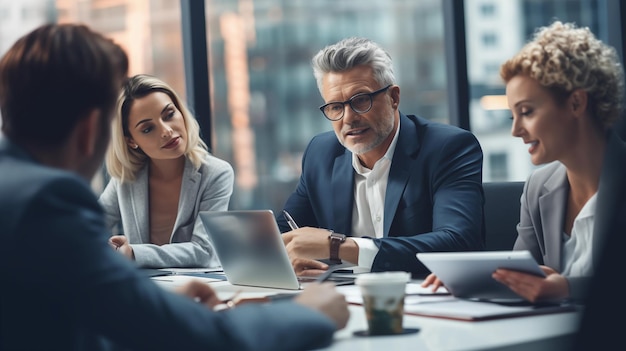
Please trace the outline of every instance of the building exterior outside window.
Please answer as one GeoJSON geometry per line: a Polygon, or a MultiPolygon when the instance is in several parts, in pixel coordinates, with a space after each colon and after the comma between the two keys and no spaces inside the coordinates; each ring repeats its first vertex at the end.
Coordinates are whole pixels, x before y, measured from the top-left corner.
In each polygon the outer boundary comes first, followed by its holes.
{"type": "MultiPolygon", "coordinates": [[[[206,98],[212,105],[213,153],[233,164],[237,180],[231,204],[232,209],[267,208],[277,211],[294,188],[299,177],[302,152],[313,135],[332,128],[317,108],[322,102],[310,66],[310,59],[322,47],[348,36],[365,36],[377,42],[391,53],[401,93],[400,111],[415,114],[440,122],[449,123],[447,86],[442,0],[359,0],[205,0],[211,94],[206,98]]],[[[587,26],[604,41],[607,34],[602,24],[602,0],[464,0],[470,100],[470,126],[484,150],[484,181],[503,180],[524,180],[533,169],[525,145],[510,135],[510,113],[503,98],[504,88],[498,73],[500,63],[515,53],[532,35],[536,27],[546,25],[557,19],[587,26]]],[[[48,22],[82,22],[105,34],[126,48],[131,59],[130,74],[149,73],[165,80],[185,98],[185,74],[182,45],[180,0],[0,0],[0,55],[18,38],[40,24],[48,22]]]]}

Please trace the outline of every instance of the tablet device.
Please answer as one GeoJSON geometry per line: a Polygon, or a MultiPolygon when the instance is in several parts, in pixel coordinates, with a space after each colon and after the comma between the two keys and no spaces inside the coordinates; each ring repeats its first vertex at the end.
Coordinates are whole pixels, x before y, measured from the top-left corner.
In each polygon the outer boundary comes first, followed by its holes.
{"type": "Polygon", "coordinates": [[[524,250],[518,251],[489,251],[467,252],[445,252],[417,253],[417,258],[433,273],[437,276],[451,294],[456,297],[499,302],[507,302],[521,301],[525,300],[506,286],[493,279],[491,275],[497,268],[504,268],[541,276],[546,276],[528,250],[524,250]]]}

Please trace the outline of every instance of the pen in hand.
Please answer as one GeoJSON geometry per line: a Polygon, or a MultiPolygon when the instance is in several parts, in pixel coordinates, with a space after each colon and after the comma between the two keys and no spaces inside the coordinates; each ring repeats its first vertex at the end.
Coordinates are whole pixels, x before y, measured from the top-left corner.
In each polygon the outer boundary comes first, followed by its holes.
{"type": "Polygon", "coordinates": [[[289,213],[285,210],[282,211],[287,221],[287,222],[291,229],[292,230],[298,229],[299,227],[289,213]]]}

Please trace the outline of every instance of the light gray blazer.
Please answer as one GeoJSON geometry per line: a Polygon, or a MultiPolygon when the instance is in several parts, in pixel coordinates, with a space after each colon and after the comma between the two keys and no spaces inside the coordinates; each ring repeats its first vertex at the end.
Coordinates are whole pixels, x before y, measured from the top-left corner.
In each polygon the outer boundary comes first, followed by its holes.
{"type": "Polygon", "coordinates": [[[219,263],[207,233],[198,215],[199,211],[227,210],[234,186],[234,172],[230,164],[209,154],[197,171],[187,158],[184,170],[178,212],[169,244],[161,246],[150,244],[149,213],[148,166],[142,169],[134,182],[120,183],[118,179],[112,178],[98,199],[104,210],[107,226],[113,235],[122,233],[127,236],[134,252],[136,262],[140,267],[153,268],[176,267],[217,267],[219,263]]]}
{"type": "MultiPolygon", "coordinates": [[[[514,245],[514,250],[529,250],[539,264],[547,265],[560,273],[562,270],[562,234],[564,230],[564,221],[569,185],[567,180],[565,166],[556,161],[534,171],[527,179],[521,198],[520,221],[517,226],[518,236],[514,245]]],[[[605,226],[616,207],[615,202],[624,203],[626,199],[616,199],[612,189],[618,184],[626,180],[626,172],[623,165],[626,160],[626,149],[624,144],[615,133],[610,132],[605,153],[597,199],[596,212],[594,220],[592,267],[597,268],[599,257],[598,251],[611,229],[605,226]]],[[[568,277],[571,299],[579,300],[584,298],[591,277],[568,277]]]]}

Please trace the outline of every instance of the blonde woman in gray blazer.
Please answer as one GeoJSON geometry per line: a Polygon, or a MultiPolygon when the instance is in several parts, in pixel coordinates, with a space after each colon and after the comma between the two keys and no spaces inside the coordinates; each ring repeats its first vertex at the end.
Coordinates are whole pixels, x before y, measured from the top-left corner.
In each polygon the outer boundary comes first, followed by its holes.
{"type": "Polygon", "coordinates": [[[198,211],[227,210],[234,183],[234,173],[230,164],[209,154],[199,135],[199,127],[197,122],[171,87],[157,78],[146,75],[137,75],[129,79],[118,100],[117,115],[113,123],[112,142],[106,156],[107,170],[112,177],[99,199],[106,215],[106,222],[111,231],[110,245],[124,255],[133,260],[141,267],[157,268],[170,267],[211,267],[219,264],[205,229],[198,216],[198,211]]]}

